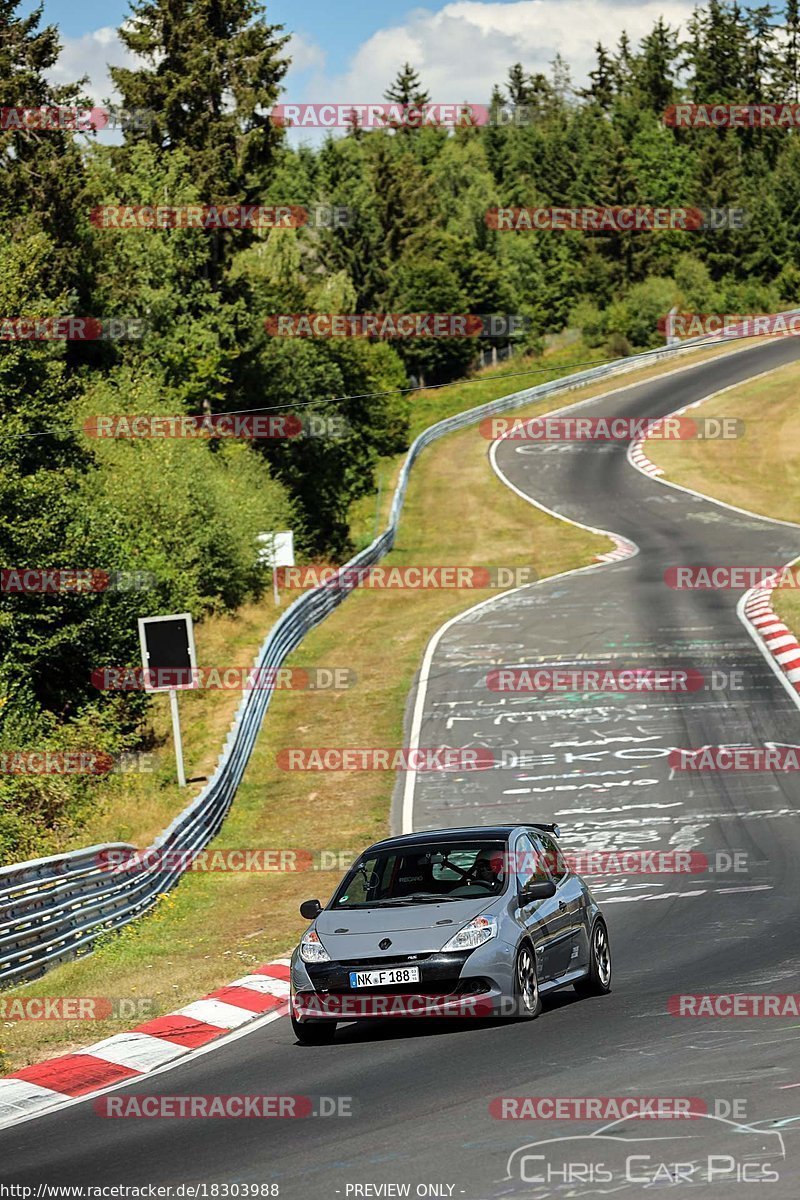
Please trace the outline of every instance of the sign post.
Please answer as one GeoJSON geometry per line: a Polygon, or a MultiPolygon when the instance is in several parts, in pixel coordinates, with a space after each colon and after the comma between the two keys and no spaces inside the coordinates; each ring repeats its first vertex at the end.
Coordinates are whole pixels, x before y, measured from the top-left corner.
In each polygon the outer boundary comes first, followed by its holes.
{"type": "Polygon", "coordinates": [[[178,781],[180,787],[186,786],[177,695],[177,690],[189,690],[198,686],[192,616],[188,612],[166,616],[138,618],[138,627],[142,657],[144,689],[151,692],[169,692],[178,781]]]}
{"type": "Polygon", "coordinates": [[[177,693],[174,689],[170,689],[169,693],[176,760],[178,781],[180,787],[186,787],[186,782],[182,746],[182,742],[177,699],[177,693]]]}
{"type": "Polygon", "coordinates": [[[295,565],[292,531],[262,532],[255,538],[261,545],[258,555],[258,563],[272,569],[274,603],[278,607],[280,603],[277,572],[278,567],[291,567],[295,565]]]}

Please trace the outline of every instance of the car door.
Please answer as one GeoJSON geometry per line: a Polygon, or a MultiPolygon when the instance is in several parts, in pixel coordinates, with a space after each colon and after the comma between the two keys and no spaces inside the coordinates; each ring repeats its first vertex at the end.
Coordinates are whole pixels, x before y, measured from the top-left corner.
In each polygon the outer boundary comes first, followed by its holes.
{"type": "MultiPolygon", "coordinates": [[[[566,924],[569,930],[569,940],[565,939],[565,944],[569,949],[565,964],[558,974],[576,967],[580,945],[579,935],[583,918],[584,896],[580,881],[570,870],[555,839],[543,832],[536,831],[534,837],[545,853],[545,861],[551,876],[556,884],[557,892],[554,898],[561,917],[566,919],[566,924]]],[[[564,961],[563,955],[559,954],[560,963],[564,961]]]]}
{"type": "MultiPolygon", "coordinates": [[[[520,901],[520,918],[531,936],[536,952],[537,969],[540,982],[554,980],[568,969],[571,954],[572,940],[569,918],[565,910],[559,907],[558,894],[550,898],[525,902],[524,895],[520,901]]],[[[534,840],[533,835],[520,834],[515,843],[514,863],[518,894],[524,892],[526,886],[534,882],[546,882],[551,879],[543,847],[534,840]]]]}

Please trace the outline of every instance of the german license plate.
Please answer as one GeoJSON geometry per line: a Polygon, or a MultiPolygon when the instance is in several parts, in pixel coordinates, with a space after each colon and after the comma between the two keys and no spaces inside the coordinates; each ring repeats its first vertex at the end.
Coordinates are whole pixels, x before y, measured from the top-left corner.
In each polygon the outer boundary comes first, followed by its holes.
{"type": "Polygon", "coordinates": [[[419,982],[419,967],[399,967],[386,969],[358,972],[353,970],[349,974],[351,988],[374,987],[376,986],[419,982]]]}

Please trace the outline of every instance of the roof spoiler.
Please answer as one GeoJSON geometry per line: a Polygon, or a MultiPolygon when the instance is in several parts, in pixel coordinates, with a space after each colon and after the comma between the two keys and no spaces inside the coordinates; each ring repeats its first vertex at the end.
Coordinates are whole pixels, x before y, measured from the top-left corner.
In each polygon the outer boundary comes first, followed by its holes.
{"type": "Polygon", "coordinates": [[[558,839],[561,835],[561,831],[559,825],[555,823],[532,822],[532,827],[548,832],[553,833],[558,839]]]}

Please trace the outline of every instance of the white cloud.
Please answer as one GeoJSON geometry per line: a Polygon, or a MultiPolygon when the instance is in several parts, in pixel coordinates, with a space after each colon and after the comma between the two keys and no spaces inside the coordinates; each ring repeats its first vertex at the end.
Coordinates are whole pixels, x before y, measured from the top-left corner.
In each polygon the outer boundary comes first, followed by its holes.
{"type": "Polygon", "coordinates": [[[305,35],[293,33],[284,52],[291,60],[291,71],[301,72],[311,69],[324,70],[326,58],[324,50],[316,43],[305,35]]]}
{"type": "Polygon", "coordinates": [[[438,11],[413,10],[401,24],[378,30],[357,48],[346,71],[336,76],[318,70],[308,81],[301,96],[288,79],[286,101],[378,102],[404,62],[410,61],[435,102],[487,102],[494,84],[504,83],[510,66],[520,61],[526,70],[548,72],[550,63],[559,51],[571,67],[574,83],[584,83],[595,62],[594,47],[599,40],[612,49],[624,28],[634,45],[653,28],[660,15],[673,27],[684,23],[694,8],[694,0],[650,0],[632,5],[618,0],[519,0],[509,3],[493,3],[486,0],[454,0],[438,11]]]}
{"type": "Polygon", "coordinates": [[[111,27],[103,27],[77,38],[64,37],[62,51],[57,64],[49,73],[50,81],[57,84],[71,83],[85,75],[89,77],[87,92],[97,104],[106,98],[117,99],[108,71],[109,65],[130,67],[136,64],[136,57],[120,41],[117,30],[111,27]]]}

